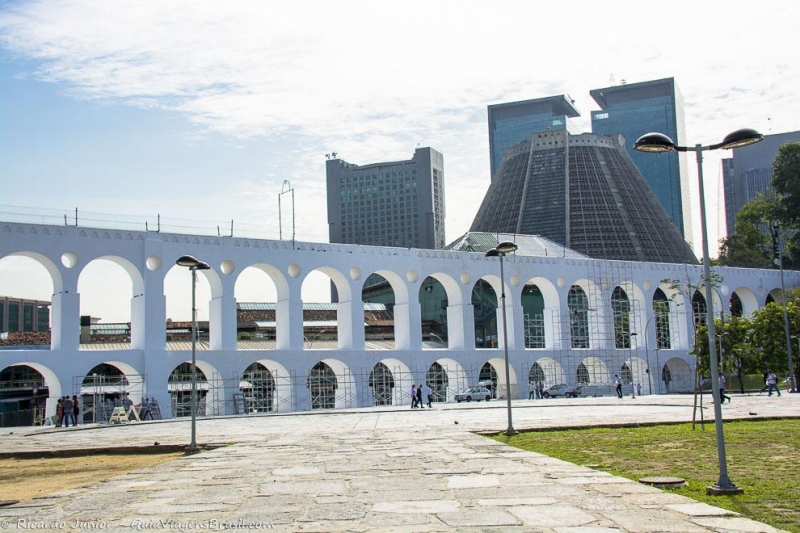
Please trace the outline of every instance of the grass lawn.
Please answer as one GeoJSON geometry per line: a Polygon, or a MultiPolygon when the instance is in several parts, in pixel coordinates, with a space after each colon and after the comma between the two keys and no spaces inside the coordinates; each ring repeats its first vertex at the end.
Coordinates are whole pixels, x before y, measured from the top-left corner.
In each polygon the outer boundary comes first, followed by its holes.
{"type": "Polygon", "coordinates": [[[597,469],[634,480],[648,476],[674,476],[686,479],[688,487],[669,490],[703,502],[740,513],[744,516],[785,530],[800,533],[800,419],[726,422],[724,426],[729,478],[736,485],[745,490],[743,494],[732,496],[707,496],[705,488],[717,482],[719,473],[714,423],[706,424],[704,432],[698,424],[693,431],[691,424],[663,425],[634,428],[600,428],[575,430],[526,432],[509,438],[502,434],[493,438],[513,446],[582,465],[593,465],[597,469]]]}

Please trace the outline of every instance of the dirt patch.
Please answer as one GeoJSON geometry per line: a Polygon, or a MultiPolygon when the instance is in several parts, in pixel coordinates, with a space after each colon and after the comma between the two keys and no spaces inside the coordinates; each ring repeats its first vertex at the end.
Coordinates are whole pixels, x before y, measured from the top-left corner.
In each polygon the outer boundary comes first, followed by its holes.
{"type": "Polygon", "coordinates": [[[179,453],[168,453],[164,454],[142,454],[126,455],[122,454],[104,455],[94,455],[68,458],[60,457],[29,459],[0,459],[0,500],[14,500],[25,501],[49,494],[90,484],[175,459],[185,454],[179,453]]]}

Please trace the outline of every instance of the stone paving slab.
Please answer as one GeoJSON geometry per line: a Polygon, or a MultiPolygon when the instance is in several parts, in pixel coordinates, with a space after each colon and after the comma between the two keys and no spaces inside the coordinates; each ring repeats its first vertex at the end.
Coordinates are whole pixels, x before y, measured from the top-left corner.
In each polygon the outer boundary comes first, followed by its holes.
{"type": "MultiPolygon", "coordinates": [[[[233,443],[94,484],[0,509],[0,523],[21,530],[25,523],[51,524],[51,529],[86,530],[124,531],[148,529],[174,530],[271,529],[281,531],[476,531],[663,532],[727,531],[770,532],[777,530],[713,506],[578,465],[510,448],[472,432],[506,427],[504,405],[491,403],[477,407],[438,406],[423,416],[405,409],[369,409],[308,415],[237,417],[199,420],[199,443],[233,443]]],[[[516,428],[601,424],[622,420],[630,423],[690,421],[692,397],[676,396],[616,400],[586,399],[558,402],[515,401],[516,428]]],[[[90,427],[58,431],[35,428],[14,428],[0,432],[6,451],[95,448],[117,443],[136,445],[185,441],[189,427],[185,420],[114,427],[90,427]]],[[[733,397],[739,410],[726,408],[725,416],[750,417],[749,412],[765,412],[772,416],[796,416],[800,411],[800,395],[785,395],[777,401],[767,397],[733,397]]]]}

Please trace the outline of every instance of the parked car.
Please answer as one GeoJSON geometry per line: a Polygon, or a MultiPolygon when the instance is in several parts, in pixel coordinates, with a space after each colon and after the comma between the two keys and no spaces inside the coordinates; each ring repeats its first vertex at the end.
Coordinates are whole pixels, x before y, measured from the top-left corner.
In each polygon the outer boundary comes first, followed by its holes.
{"type": "Polygon", "coordinates": [[[542,394],[543,398],[554,398],[562,396],[568,398],[581,396],[581,387],[571,387],[565,384],[557,384],[543,391],[542,394]]]}
{"type": "Polygon", "coordinates": [[[491,392],[485,387],[470,387],[454,395],[455,400],[459,403],[463,401],[470,402],[474,400],[479,401],[485,400],[487,401],[491,400],[491,392]]]}

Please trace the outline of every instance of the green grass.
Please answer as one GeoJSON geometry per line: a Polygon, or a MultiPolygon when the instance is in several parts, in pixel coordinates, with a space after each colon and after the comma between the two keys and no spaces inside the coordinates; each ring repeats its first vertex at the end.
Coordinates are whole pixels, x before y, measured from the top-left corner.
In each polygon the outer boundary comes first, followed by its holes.
{"type": "Polygon", "coordinates": [[[597,469],[634,480],[649,476],[674,476],[686,479],[688,487],[668,490],[688,497],[739,513],[746,517],[789,531],[800,533],[800,419],[727,422],[724,426],[729,478],[736,485],[744,490],[744,494],[729,496],[708,496],[705,489],[718,481],[719,473],[714,424],[707,424],[703,432],[698,424],[693,431],[691,424],[663,425],[632,428],[602,428],[556,431],[537,431],[522,433],[510,438],[502,434],[493,438],[510,445],[582,465],[592,465],[597,469]]]}

